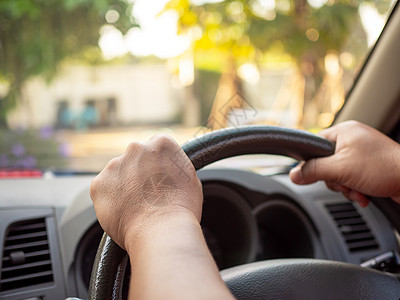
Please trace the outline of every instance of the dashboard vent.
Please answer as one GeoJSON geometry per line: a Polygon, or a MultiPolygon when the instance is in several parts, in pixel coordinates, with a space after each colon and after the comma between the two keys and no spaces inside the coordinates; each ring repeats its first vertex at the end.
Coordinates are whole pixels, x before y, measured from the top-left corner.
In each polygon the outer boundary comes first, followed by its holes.
{"type": "Polygon", "coordinates": [[[5,291],[12,290],[34,285],[53,282],[53,276],[48,237],[45,218],[25,221],[12,224],[8,227],[3,250],[3,255],[0,279],[0,291],[5,291]]]}
{"type": "Polygon", "coordinates": [[[344,238],[350,252],[356,252],[366,250],[379,248],[379,246],[369,227],[368,226],[352,203],[341,203],[339,204],[332,204],[326,205],[326,207],[336,223],[341,233],[344,238]]]}

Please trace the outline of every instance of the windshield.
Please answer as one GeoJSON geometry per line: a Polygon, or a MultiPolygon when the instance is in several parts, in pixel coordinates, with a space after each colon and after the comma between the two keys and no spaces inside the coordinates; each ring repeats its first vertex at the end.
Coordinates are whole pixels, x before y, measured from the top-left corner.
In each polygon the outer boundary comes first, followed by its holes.
{"type": "Polygon", "coordinates": [[[0,4],[0,170],[98,172],[113,157],[120,155],[131,141],[138,140],[143,141],[158,133],[171,134],[179,144],[214,129],[250,124],[278,125],[315,131],[330,125],[336,113],[344,103],[345,96],[369,51],[379,36],[393,5],[391,0],[358,1],[336,0],[255,0],[251,1],[227,0],[125,0],[81,1],[66,0],[28,1],[3,0],[0,4]]]}

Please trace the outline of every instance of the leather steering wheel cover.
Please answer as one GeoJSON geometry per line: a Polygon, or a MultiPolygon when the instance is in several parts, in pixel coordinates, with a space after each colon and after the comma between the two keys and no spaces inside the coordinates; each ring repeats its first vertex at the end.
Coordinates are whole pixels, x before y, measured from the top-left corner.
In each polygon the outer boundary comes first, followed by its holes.
{"type": "Polygon", "coordinates": [[[221,271],[222,278],[230,290],[237,299],[291,299],[373,299],[400,299],[400,284],[397,278],[389,274],[341,262],[312,259],[283,259],[281,260],[270,260],[247,264],[221,271]]]}
{"type": "MultiPolygon", "coordinates": [[[[214,131],[181,146],[197,170],[211,163],[224,158],[245,154],[271,154],[286,155],[301,160],[333,155],[335,146],[330,142],[318,136],[302,131],[271,126],[247,126],[214,131]]],[[[124,274],[128,259],[126,253],[105,234],[104,235],[96,255],[88,291],[88,299],[100,300],[121,299],[121,290],[124,274]]],[[[319,268],[328,273],[330,272],[331,264],[319,264],[319,268]]],[[[347,268],[354,268],[354,273],[371,271],[346,264],[347,268]]],[[[370,278],[376,277],[378,285],[384,273],[374,272],[370,278]]],[[[299,299],[312,299],[302,294],[299,299]]],[[[293,266],[292,272],[299,275],[293,266]]],[[[390,205],[388,200],[382,205],[390,205]]],[[[292,280],[289,284],[295,284],[296,280],[292,280]]],[[[264,298],[273,299],[264,294],[264,298]]],[[[382,282],[386,285],[386,278],[382,282]]],[[[360,285],[358,281],[352,283],[360,285]]],[[[302,268],[299,264],[296,268],[302,268]]],[[[396,299],[400,299],[399,293],[396,299]]],[[[388,284],[393,287],[393,283],[388,284]]],[[[244,264],[243,268],[248,267],[244,264]]],[[[312,273],[312,267],[309,272],[312,273]]],[[[345,296],[344,298],[352,299],[345,296]]],[[[318,284],[317,280],[314,284],[318,284]]]]}
{"type": "Polygon", "coordinates": [[[129,258],[126,252],[121,248],[105,233],[104,233],[99,245],[93,265],[88,293],[88,299],[121,299],[122,289],[125,273],[129,258]]]}
{"type": "Polygon", "coordinates": [[[318,157],[328,156],[334,153],[334,145],[325,139],[310,133],[303,131],[272,126],[244,126],[219,130],[208,133],[181,146],[192,162],[196,170],[198,170],[211,163],[225,158],[247,154],[275,154],[289,156],[298,160],[307,160],[318,157]]]}

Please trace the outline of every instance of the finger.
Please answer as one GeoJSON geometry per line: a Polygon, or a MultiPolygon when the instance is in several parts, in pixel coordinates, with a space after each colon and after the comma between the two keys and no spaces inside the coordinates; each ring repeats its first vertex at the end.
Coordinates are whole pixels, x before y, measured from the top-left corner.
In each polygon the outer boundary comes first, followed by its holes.
{"type": "Polygon", "coordinates": [[[334,126],[323,130],[318,133],[318,135],[331,141],[334,142],[337,140],[338,132],[339,131],[337,126],[334,126]]]}
{"type": "Polygon", "coordinates": [[[353,202],[357,202],[361,207],[367,207],[369,204],[369,199],[363,194],[354,190],[350,190],[347,192],[343,192],[343,195],[349,200],[353,202]]]}
{"type": "Polygon", "coordinates": [[[350,197],[350,191],[347,191],[342,193],[345,198],[347,198],[350,202],[354,202],[355,201],[351,198],[350,197]]]}
{"type": "Polygon", "coordinates": [[[337,182],[332,181],[328,181],[326,182],[325,182],[327,187],[332,190],[337,192],[341,192],[343,193],[348,192],[351,190],[345,186],[340,184],[337,182]]]}
{"type": "Polygon", "coordinates": [[[289,175],[291,181],[297,184],[302,184],[303,179],[302,176],[302,171],[301,169],[305,162],[302,162],[290,170],[289,175]]]}
{"type": "Polygon", "coordinates": [[[337,184],[334,182],[326,181],[325,183],[328,189],[332,190],[333,191],[339,192],[339,190],[337,188],[337,184]]]}
{"type": "Polygon", "coordinates": [[[353,201],[358,202],[361,207],[367,207],[369,203],[369,201],[367,197],[363,194],[357,191],[353,190],[351,190],[349,194],[349,196],[353,201]]]}
{"type": "Polygon", "coordinates": [[[337,181],[338,176],[340,171],[339,169],[339,165],[336,161],[335,155],[327,157],[312,159],[304,163],[300,164],[291,170],[290,174],[290,178],[294,183],[299,184],[310,184],[316,182],[320,180],[329,181],[337,181]]]}
{"type": "Polygon", "coordinates": [[[393,201],[398,202],[396,203],[400,204],[400,196],[394,196],[396,197],[391,197],[393,201]]]}

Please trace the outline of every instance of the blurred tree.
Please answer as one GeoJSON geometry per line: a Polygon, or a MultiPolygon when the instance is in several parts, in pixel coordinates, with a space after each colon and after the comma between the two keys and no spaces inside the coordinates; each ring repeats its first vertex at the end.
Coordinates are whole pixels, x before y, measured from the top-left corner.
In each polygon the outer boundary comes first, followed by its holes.
{"type": "MultiPolygon", "coordinates": [[[[235,71],[240,64],[247,62],[252,62],[260,65],[266,57],[267,53],[285,53],[295,62],[301,75],[305,81],[302,103],[303,112],[307,110],[310,103],[316,93],[315,86],[319,86],[325,73],[325,57],[332,52],[339,54],[344,51],[350,52],[356,60],[367,50],[367,38],[358,13],[358,9],[361,1],[337,0],[318,1],[296,0],[195,0],[170,0],[164,10],[173,10],[178,13],[179,32],[184,33],[190,33],[193,38],[194,61],[196,65],[201,67],[214,62],[224,73],[221,80],[226,85],[227,77],[231,77],[232,92],[240,92],[240,84],[235,71]]],[[[379,1],[371,0],[363,0],[376,6],[377,10],[381,12],[386,11],[391,4],[390,0],[379,1]]],[[[215,98],[213,111],[218,111],[229,97],[222,100],[215,98]]]]}
{"type": "Polygon", "coordinates": [[[132,17],[131,10],[132,3],[124,0],[0,0],[0,87],[4,87],[0,91],[0,127],[6,126],[6,114],[9,109],[14,106],[20,93],[23,82],[31,76],[40,74],[49,79],[54,73],[60,61],[67,57],[77,56],[91,63],[101,60],[101,56],[98,44],[101,27],[108,23],[105,17],[108,12],[112,11],[112,15],[108,21],[123,33],[135,25],[135,21],[132,17]]]}

